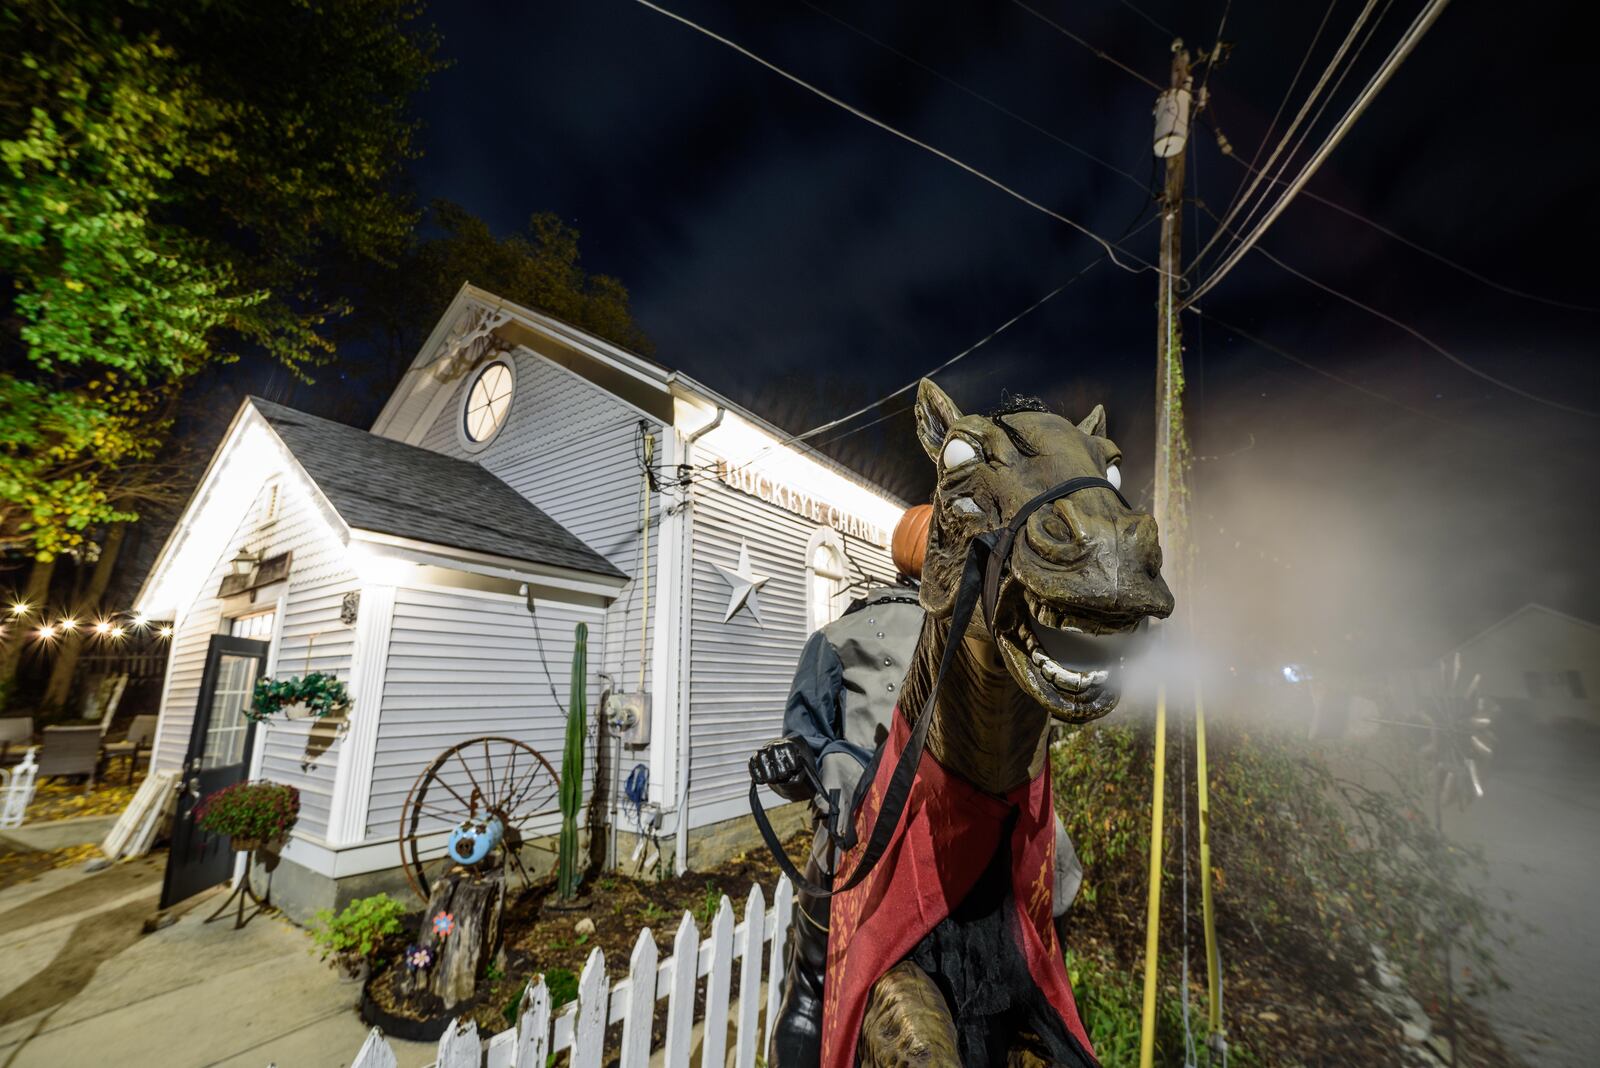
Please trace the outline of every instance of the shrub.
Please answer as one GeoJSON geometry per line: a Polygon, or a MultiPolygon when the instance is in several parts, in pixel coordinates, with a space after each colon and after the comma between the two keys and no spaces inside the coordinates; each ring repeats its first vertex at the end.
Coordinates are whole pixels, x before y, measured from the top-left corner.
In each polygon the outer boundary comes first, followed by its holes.
{"type": "Polygon", "coordinates": [[[196,818],[200,827],[209,832],[234,838],[276,841],[283,839],[296,821],[299,813],[299,793],[294,787],[284,784],[262,781],[238,783],[224,788],[206,797],[196,811],[196,818]]]}
{"type": "Polygon", "coordinates": [[[322,960],[327,960],[331,957],[352,960],[370,959],[386,938],[404,933],[405,906],[383,892],[372,896],[353,900],[338,914],[328,909],[319,910],[315,915],[316,926],[312,933],[313,941],[321,951],[322,960]]]}

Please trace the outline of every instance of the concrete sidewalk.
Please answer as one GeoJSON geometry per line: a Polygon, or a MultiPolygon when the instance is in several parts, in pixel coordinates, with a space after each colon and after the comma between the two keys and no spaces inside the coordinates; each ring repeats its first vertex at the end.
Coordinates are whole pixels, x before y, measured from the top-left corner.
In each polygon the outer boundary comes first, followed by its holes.
{"type": "MultiPolygon", "coordinates": [[[[369,1031],[353,1010],[360,988],[341,982],[314,954],[306,934],[276,916],[260,916],[239,932],[231,929],[231,916],[207,925],[201,921],[220,904],[225,889],[214,890],[171,927],[146,935],[141,926],[156,910],[165,859],[163,855],[125,863],[91,875],[80,868],[52,871],[0,894],[0,1068],[52,1068],[109,1064],[122,1068],[199,1068],[217,1065],[292,1068],[343,1068],[353,1057],[369,1031]]],[[[419,1068],[433,1062],[433,1046],[390,1040],[402,1068],[419,1068]]]]}

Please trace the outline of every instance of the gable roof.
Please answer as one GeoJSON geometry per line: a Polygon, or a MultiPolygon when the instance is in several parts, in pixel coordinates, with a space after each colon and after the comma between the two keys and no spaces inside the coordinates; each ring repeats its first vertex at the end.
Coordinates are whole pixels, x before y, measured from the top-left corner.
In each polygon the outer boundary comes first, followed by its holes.
{"type": "Polygon", "coordinates": [[[1600,624],[1580,618],[1536,602],[1529,602],[1456,646],[1457,651],[1474,644],[1530,614],[1542,613],[1580,627],[1592,630],[1600,630],[1600,624]]]}
{"type": "Polygon", "coordinates": [[[626,574],[482,466],[253,397],[248,399],[350,528],[625,580],[626,574]]]}

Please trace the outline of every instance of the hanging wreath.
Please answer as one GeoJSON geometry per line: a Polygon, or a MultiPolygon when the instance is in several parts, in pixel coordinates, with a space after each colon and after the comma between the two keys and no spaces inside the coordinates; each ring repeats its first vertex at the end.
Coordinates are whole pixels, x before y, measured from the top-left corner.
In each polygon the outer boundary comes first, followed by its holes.
{"type": "Polygon", "coordinates": [[[260,678],[255,683],[251,705],[245,716],[255,722],[262,722],[291,707],[303,705],[310,717],[319,718],[342,715],[348,710],[350,699],[345,685],[335,677],[313,671],[304,676],[285,679],[260,678]]]}

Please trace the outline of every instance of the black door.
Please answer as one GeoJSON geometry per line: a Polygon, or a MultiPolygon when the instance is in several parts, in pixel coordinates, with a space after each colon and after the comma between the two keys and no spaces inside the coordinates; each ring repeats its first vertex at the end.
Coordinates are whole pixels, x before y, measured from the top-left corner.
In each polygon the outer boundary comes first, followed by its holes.
{"type": "Polygon", "coordinates": [[[194,824],[194,811],[205,796],[247,778],[256,726],[244,715],[269,648],[268,642],[216,634],[211,639],[180,782],[180,791],[160,906],[166,908],[232,877],[234,854],[227,837],[209,834],[194,824]]]}

